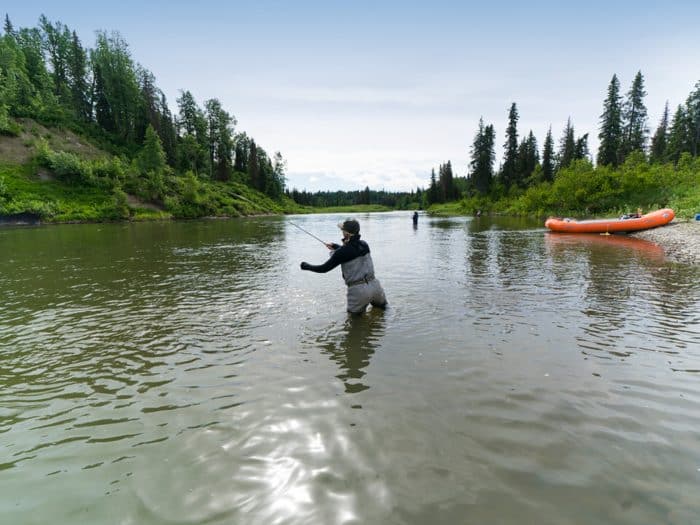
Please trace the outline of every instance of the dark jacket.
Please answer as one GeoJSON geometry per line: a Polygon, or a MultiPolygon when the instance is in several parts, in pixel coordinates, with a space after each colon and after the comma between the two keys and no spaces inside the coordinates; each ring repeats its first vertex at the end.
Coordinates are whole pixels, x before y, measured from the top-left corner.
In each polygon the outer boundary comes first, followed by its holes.
{"type": "Polygon", "coordinates": [[[359,234],[352,237],[342,245],[333,244],[334,251],[326,262],[320,265],[312,265],[305,262],[301,264],[301,269],[312,271],[318,273],[325,273],[333,269],[339,265],[343,265],[343,277],[347,285],[363,279],[374,278],[374,269],[369,246],[365,241],[361,240],[359,234]]]}

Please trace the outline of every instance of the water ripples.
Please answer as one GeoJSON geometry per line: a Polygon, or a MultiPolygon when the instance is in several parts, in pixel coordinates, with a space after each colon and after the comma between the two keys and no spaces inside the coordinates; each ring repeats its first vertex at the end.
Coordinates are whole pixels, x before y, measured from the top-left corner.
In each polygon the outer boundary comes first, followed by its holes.
{"type": "MultiPolygon", "coordinates": [[[[398,213],[359,216],[391,308],[355,318],[345,315],[345,291],[338,270],[324,275],[298,271],[299,261],[322,262],[329,252],[281,219],[27,229],[1,238],[16,243],[0,254],[5,272],[0,275],[0,434],[3,438],[0,521],[23,522],[31,511],[55,523],[71,523],[83,511],[90,523],[165,523],[339,523],[362,522],[405,523],[493,522],[512,523],[688,523],[700,510],[690,497],[697,483],[698,417],[700,354],[700,274],[696,267],[667,263],[654,244],[632,240],[548,235],[541,228],[487,220],[422,218],[415,230],[408,215],[398,213]]],[[[332,238],[341,216],[294,217],[307,230],[332,238]]]]}

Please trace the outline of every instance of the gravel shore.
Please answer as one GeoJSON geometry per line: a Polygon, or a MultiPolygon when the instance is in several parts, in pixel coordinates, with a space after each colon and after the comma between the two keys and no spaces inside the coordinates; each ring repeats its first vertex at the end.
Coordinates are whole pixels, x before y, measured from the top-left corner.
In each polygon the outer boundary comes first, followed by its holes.
{"type": "Polygon", "coordinates": [[[669,259],[677,262],[700,265],[700,221],[673,221],[665,226],[633,233],[629,235],[639,238],[648,240],[653,242],[664,248],[665,254],[669,259]]]}

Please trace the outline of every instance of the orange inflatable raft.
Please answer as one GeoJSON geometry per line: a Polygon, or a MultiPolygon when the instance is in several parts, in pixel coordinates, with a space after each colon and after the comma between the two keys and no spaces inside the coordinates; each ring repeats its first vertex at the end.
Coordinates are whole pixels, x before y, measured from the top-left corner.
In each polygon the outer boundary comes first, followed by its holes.
{"type": "Polygon", "coordinates": [[[576,233],[623,233],[643,230],[665,225],[674,219],[675,214],[672,209],[666,208],[636,217],[612,219],[606,219],[586,220],[578,221],[574,219],[566,218],[557,218],[551,217],[546,220],[545,227],[555,232],[576,233]]]}

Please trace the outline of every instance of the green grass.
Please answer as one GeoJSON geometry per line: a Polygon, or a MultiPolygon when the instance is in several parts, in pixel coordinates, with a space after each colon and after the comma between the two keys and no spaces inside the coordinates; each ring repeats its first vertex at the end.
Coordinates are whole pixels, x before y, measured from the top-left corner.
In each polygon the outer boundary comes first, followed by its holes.
{"type": "Polygon", "coordinates": [[[68,186],[53,180],[40,180],[31,165],[21,166],[0,165],[0,214],[11,215],[26,213],[38,216],[42,221],[51,222],[88,221],[111,220],[122,218],[111,191],[95,187],[68,186]]]}
{"type": "Polygon", "coordinates": [[[0,164],[0,215],[30,214],[39,217],[44,222],[96,222],[116,220],[159,220],[175,218],[228,217],[269,214],[302,213],[303,209],[287,197],[275,200],[254,190],[240,182],[221,182],[195,181],[195,187],[186,187],[181,177],[173,177],[170,182],[164,209],[157,209],[153,206],[128,206],[124,201],[126,195],[120,190],[114,190],[98,185],[73,185],[55,179],[42,181],[36,173],[36,167],[32,164],[21,166],[0,164]]]}
{"type": "Polygon", "coordinates": [[[43,222],[92,222],[118,220],[154,220],[208,217],[231,217],[267,214],[304,213],[304,209],[285,196],[273,199],[248,187],[246,174],[234,173],[230,182],[207,181],[190,174],[174,174],[168,168],[152,179],[145,178],[128,159],[115,157],[93,145],[70,149],[77,138],[67,130],[46,128],[29,119],[22,125],[27,131],[27,138],[14,135],[0,136],[6,150],[14,153],[0,162],[0,215],[10,216],[27,214],[37,217],[43,222]]]}
{"type": "Polygon", "coordinates": [[[430,215],[444,217],[458,215],[471,215],[474,213],[466,208],[463,201],[451,202],[431,205],[427,210],[430,215]]]}

